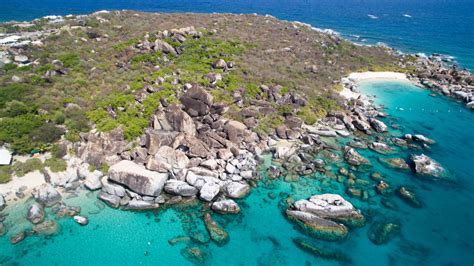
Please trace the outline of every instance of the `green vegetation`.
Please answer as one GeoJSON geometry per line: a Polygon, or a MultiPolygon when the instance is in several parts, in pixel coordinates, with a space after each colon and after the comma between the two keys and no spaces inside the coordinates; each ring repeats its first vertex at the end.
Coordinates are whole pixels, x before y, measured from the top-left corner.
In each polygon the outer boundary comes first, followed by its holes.
{"type": "Polygon", "coordinates": [[[195,84],[206,87],[213,96],[215,101],[230,105],[226,117],[242,121],[240,109],[248,107],[256,100],[265,100],[268,95],[261,93],[261,85],[281,86],[279,95],[300,94],[310,101],[305,106],[271,105],[279,112],[259,119],[256,131],[267,132],[283,123],[283,116],[288,114],[297,115],[310,125],[331,110],[337,109],[337,104],[328,93],[338,91],[341,86],[334,86],[333,81],[350,72],[363,69],[411,72],[411,68],[401,69],[396,62],[383,48],[355,46],[342,40],[338,40],[303,27],[298,28],[298,34],[283,21],[264,22],[272,18],[263,19],[256,16],[244,16],[241,23],[236,23],[234,15],[219,15],[221,22],[216,24],[212,16],[185,14],[141,14],[139,19],[131,12],[124,11],[117,14],[102,14],[110,23],[102,23],[95,17],[71,18],[57,24],[50,24],[43,20],[39,20],[24,28],[7,24],[0,25],[0,32],[27,31],[43,29],[62,29],[42,40],[43,47],[30,46],[22,52],[35,64],[19,67],[13,63],[4,65],[0,70],[0,144],[7,142],[18,153],[29,153],[33,150],[59,152],[53,144],[63,135],[69,141],[79,141],[79,134],[90,130],[93,122],[99,131],[107,131],[122,125],[127,140],[133,140],[142,134],[143,128],[148,126],[150,117],[160,105],[163,100],[170,104],[178,103],[185,83],[195,84]],[[186,41],[180,44],[174,36],[162,39],[180,51],[177,56],[141,49],[138,45],[147,33],[151,42],[163,35],[159,32],[174,27],[197,25],[205,27],[198,30],[203,33],[200,38],[186,37],[186,41]],[[156,92],[150,94],[141,102],[135,102],[135,96],[147,85],[153,86],[156,92]],[[211,65],[219,59],[234,63],[235,67],[229,70],[215,69],[211,65]],[[243,106],[234,105],[233,93],[242,89],[243,106]],[[223,78],[214,84],[210,84],[208,73],[220,74],[223,78]],[[287,40],[285,46],[292,47],[290,51],[281,52],[282,40],[287,40]],[[87,31],[92,31],[101,36],[100,40],[90,37],[87,31]],[[308,72],[308,65],[314,65],[318,73],[308,72]],[[21,78],[22,82],[11,82],[14,75],[21,78]],[[52,62],[58,59],[62,64],[52,62]],[[87,27],[71,27],[79,25],[87,27]]]}
{"type": "Polygon", "coordinates": [[[43,169],[43,164],[40,159],[36,158],[30,158],[24,162],[20,162],[18,161],[13,164],[12,168],[14,172],[17,176],[21,177],[25,175],[30,172],[43,169]]]}
{"type": "Polygon", "coordinates": [[[6,183],[10,181],[11,180],[12,170],[10,166],[0,166],[0,184],[6,183]]]}
{"type": "MultiPolygon", "coordinates": [[[[150,117],[160,105],[160,99],[163,99],[170,104],[177,103],[181,88],[172,84],[173,79],[171,75],[179,70],[181,82],[201,83],[201,85],[209,85],[203,77],[212,70],[212,64],[218,59],[231,60],[243,51],[243,46],[236,42],[230,42],[213,39],[210,35],[195,39],[190,39],[183,43],[172,42],[172,46],[178,46],[183,51],[180,55],[175,57],[168,55],[169,61],[162,61],[163,53],[153,52],[135,55],[131,60],[135,70],[149,63],[155,64],[160,63],[161,69],[150,74],[150,79],[155,80],[159,77],[166,79],[160,86],[159,91],[149,95],[141,104],[136,102],[132,93],[141,90],[144,85],[142,77],[131,82],[128,91],[113,94],[96,103],[97,109],[87,112],[86,116],[94,123],[99,131],[109,131],[119,126],[123,127],[125,137],[130,141],[140,136],[148,125],[150,117]]],[[[213,90],[217,99],[226,102],[232,101],[230,95],[220,90],[213,90]]],[[[220,84],[225,87],[229,84],[236,88],[236,77],[226,78],[226,83],[220,84]]],[[[130,41],[115,47],[116,50],[126,50],[125,44],[135,43],[130,41]]]]}
{"type": "Polygon", "coordinates": [[[52,172],[59,172],[66,171],[67,167],[67,164],[65,160],[53,157],[46,160],[45,159],[44,165],[45,167],[49,167],[52,172]]]}
{"type": "Polygon", "coordinates": [[[277,114],[271,114],[266,116],[259,119],[258,124],[255,130],[258,133],[263,133],[267,134],[272,133],[272,130],[281,125],[285,122],[284,121],[283,117],[277,114]]]}

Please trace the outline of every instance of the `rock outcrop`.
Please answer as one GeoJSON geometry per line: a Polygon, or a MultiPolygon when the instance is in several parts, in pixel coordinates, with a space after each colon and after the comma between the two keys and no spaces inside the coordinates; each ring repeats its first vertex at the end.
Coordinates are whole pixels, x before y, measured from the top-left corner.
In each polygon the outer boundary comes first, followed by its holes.
{"type": "Polygon", "coordinates": [[[44,183],[38,187],[33,190],[33,197],[35,201],[45,206],[49,207],[54,205],[59,202],[62,198],[61,194],[50,184],[46,183],[44,183]]]}
{"type": "Polygon", "coordinates": [[[414,155],[410,158],[413,163],[414,163],[415,167],[415,172],[417,175],[430,177],[438,179],[449,179],[448,174],[444,168],[437,162],[429,157],[423,154],[419,155],[414,155]]]}
{"type": "Polygon", "coordinates": [[[133,162],[124,160],[110,167],[108,174],[108,179],[123,185],[135,192],[142,195],[153,196],[157,196],[161,194],[163,188],[165,183],[168,178],[168,173],[161,173],[150,171],[140,166],[133,162]]]}
{"type": "Polygon", "coordinates": [[[352,204],[345,200],[341,196],[334,194],[313,195],[309,200],[301,200],[297,201],[287,209],[286,213],[289,218],[294,221],[307,232],[312,235],[319,238],[329,240],[338,240],[346,237],[349,229],[345,226],[356,227],[364,226],[365,221],[364,217],[359,211],[354,208],[352,204]]]}
{"type": "Polygon", "coordinates": [[[240,208],[237,203],[234,200],[230,199],[226,199],[224,200],[220,200],[212,203],[211,208],[215,211],[222,214],[226,214],[228,213],[235,214],[240,212],[240,208]]]}

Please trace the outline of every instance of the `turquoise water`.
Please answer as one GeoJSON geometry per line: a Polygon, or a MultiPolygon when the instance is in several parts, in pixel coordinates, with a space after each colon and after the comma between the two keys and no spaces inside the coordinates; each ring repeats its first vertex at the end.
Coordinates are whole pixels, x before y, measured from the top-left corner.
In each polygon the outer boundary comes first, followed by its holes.
{"type": "MultiPolygon", "coordinates": [[[[305,237],[314,243],[342,251],[351,259],[354,265],[471,265],[474,260],[474,231],[470,228],[474,222],[472,210],[474,206],[474,181],[471,174],[474,170],[473,132],[467,127],[474,123],[474,114],[456,103],[443,97],[431,97],[430,92],[407,83],[379,81],[363,83],[360,90],[369,95],[376,94],[375,103],[384,105],[390,115],[384,120],[388,124],[397,124],[401,126],[401,130],[392,130],[391,134],[398,136],[404,133],[421,133],[437,141],[430,151],[423,151],[446,167],[458,181],[453,183],[421,179],[410,173],[387,169],[378,163],[377,158],[381,156],[368,150],[358,150],[365,156],[371,159],[372,167],[369,171],[353,171],[357,178],[370,183],[364,188],[371,192],[368,200],[350,198],[345,192],[344,182],[339,182],[327,175],[318,174],[301,178],[292,182],[263,179],[248,197],[238,202],[242,209],[239,215],[212,215],[230,234],[230,242],[221,248],[211,242],[203,243],[185,241],[172,245],[167,240],[188,234],[205,242],[208,238],[201,217],[201,205],[150,212],[131,212],[114,210],[97,203],[94,194],[84,192],[76,197],[65,199],[68,204],[83,207],[82,213],[89,217],[90,224],[82,228],[70,219],[59,220],[61,231],[54,237],[37,236],[28,238],[14,247],[9,244],[9,236],[16,230],[30,226],[21,216],[26,212],[17,210],[15,216],[7,218],[7,225],[17,224],[5,237],[0,237],[0,262],[6,265],[18,263],[22,265],[54,264],[63,265],[119,264],[166,265],[187,265],[191,263],[179,253],[187,246],[200,246],[207,254],[206,265],[304,265],[338,265],[337,261],[316,257],[297,248],[291,240],[295,237],[305,237]],[[295,199],[306,198],[314,194],[328,192],[339,193],[363,211],[368,223],[362,228],[351,230],[347,239],[341,242],[331,243],[306,237],[290,222],[286,220],[282,212],[288,193],[295,199]],[[392,188],[405,185],[414,191],[423,204],[421,209],[412,208],[395,196],[388,197],[397,206],[394,210],[381,206],[381,197],[372,192],[374,183],[367,177],[374,171],[381,172],[392,188]],[[372,222],[381,220],[395,221],[401,224],[401,234],[385,245],[376,246],[367,238],[367,231],[372,222]]],[[[327,165],[327,171],[335,173],[339,166],[348,167],[342,161],[327,165]]],[[[413,151],[398,150],[403,158],[407,158],[413,151]]],[[[270,164],[268,157],[263,169],[270,164]]],[[[348,140],[340,139],[341,145],[348,140]]]]}
{"type": "Polygon", "coordinates": [[[249,0],[230,0],[226,1],[216,0],[99,0],[66,1],[62,0],[1,0],[0,5],[0,21],[17,20],[29,20],[43,16],[50,15],[84,14],[104,9],[111,10],[129,9],[156,12],[196,12],[203,13],[220,12],[270,14],[281,19],[301,21],[320,28],[328,28],[338,31],[346,37],[358,42],[371,44],[379,42],[383,42],[407,52],[441,53],[453,56],[461,65],[474,70],[474,18],[473,14],[474,0],[336,0],[261,0],[257,1],[249,0]]]}

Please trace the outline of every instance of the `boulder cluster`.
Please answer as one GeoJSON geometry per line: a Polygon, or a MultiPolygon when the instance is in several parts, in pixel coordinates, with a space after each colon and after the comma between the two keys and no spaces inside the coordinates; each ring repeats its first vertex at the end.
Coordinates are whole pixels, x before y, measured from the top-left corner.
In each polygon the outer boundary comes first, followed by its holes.
{"type": "Polygon", "coordinates": [[[323,194],[319,195],[315,195],[306,200],[305,199],[297,201],[286,210],[286,213],[289,219],[296,222],[303,230],[318,238],[326,240],[339,240],[345,238],[349,231],[347,226],[352,227],[360,227],[364,225],[365,221],[364,216],[347,201],[339,195],[335,194],[323,194]]]}
{"type": "Polygon", "coordinates": [[[474,77],[467,69],[462,69],[444,56],[438,54],[434,54],[429,57],[419,57],[416,61],[411,63],[417,70],[419,72],[411,77],[413,80],[432,90],[457,99],[465,103],[467,107],[473,109],[474,107],[474,77]]]}
{"type": "Polygon", "coordinates": [[[255,170],[259,153],[265,148],[257,134],[253,132],[244,124],[235,120],[228,119],[221,115],[223,111],[219,104],[214,104],[213,97],[206,89],[194,85],[187,89],[180,99],[181,104],[159,108],[150,120],[150,126],[139,140],[136,146],[126,142],[120,128],[106,133],[93,132],[82,135],[83,141],[77,147],[77,154],[87,164],[98,166],[104,164],[112,165],[102,179],[99,174],[86,173],[86,186],[91,189],[103,189],[98,197],[113,207],[121,206],[133,209],[156,208],[161,204],[168,202],[178,202],[185,199],[198,198],[207,202],[223,201],[212,208],[222,212],[226,211],[235,212],[239,209],[230,199],[243,198],[249,191],[251,182],[259,178],[255,170]]]}

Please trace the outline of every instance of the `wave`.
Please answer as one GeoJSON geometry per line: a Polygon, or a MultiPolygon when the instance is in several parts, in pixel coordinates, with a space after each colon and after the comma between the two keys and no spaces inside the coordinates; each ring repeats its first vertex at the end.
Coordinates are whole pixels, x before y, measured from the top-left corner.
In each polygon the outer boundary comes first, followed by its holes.
{"type": "Polygon", "coordinates": [[[408,14],[403,14],[403,17],[412,18],[412,16],[408,14]]]}
{"type": "Polygon", "coordinates": [[[371,14],[368,14],[367,16],[372,19],[377,19],[380,18],[376,16],[371,14]]]}

